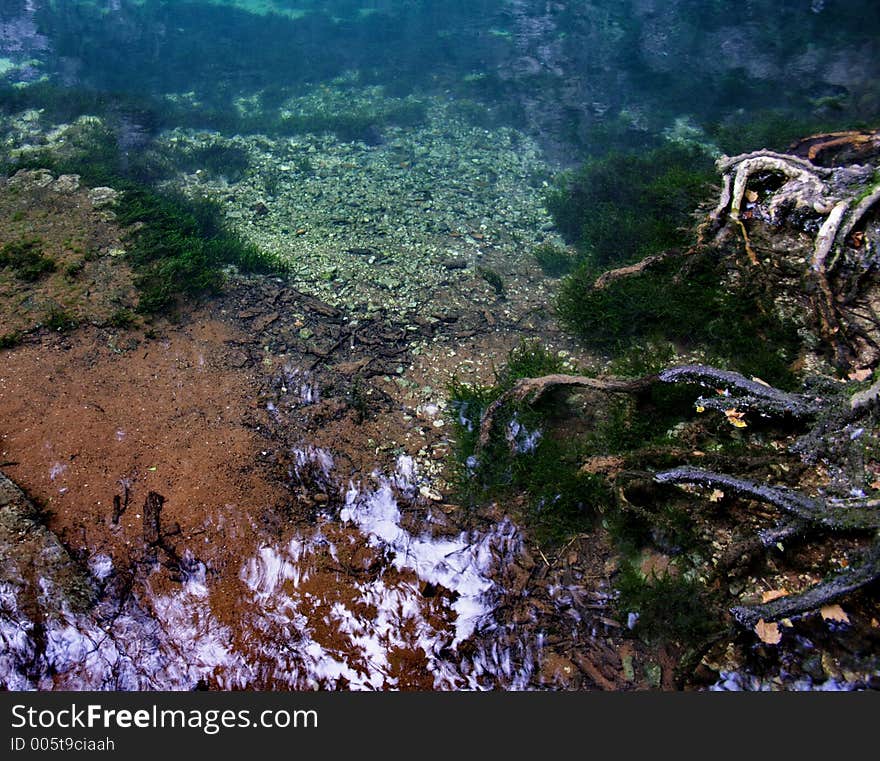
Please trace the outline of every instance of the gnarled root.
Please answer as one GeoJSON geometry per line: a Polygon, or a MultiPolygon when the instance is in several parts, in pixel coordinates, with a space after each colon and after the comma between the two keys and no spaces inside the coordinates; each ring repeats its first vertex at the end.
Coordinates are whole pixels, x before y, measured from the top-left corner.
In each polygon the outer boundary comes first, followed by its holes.
{"type": "Polygon", "coordinates": [[[765,415],[781,416],[788,415],[794,418],[810,418],[822,410],[822,399],[809,396],[785,392],[737,373],[703,365],[683,365],[669,368],[656,375],[649,375],[634,379],[600,378],[577,375],[557,374],[521,379],[511,388],[488,405],[483,414],[480,426],[479,447],[487,446],[498,411],[511,402],[535,402],[552,389],[581,387],[608,393],[640,393],[658,382],[692,384],[725,391],[721,397],[700,398],[697,403],[708,408],[725,409],[735,405],[743,410],[754,410],[765,415]]]}
{"type": "Polygon", "coordinates": [[[481,448],[488,444],[496,413],[508,403],[526,401],[533,404],[550,390],[562,387],[583,387],[605,392],[618,393],[633,393],[649,388],[656,380],[656,376],[647,376],[633,380],[610,378],[603,379],[577,375],[553,374],[545,376],[519,379],[514,386],[489,404],[483,413],[478,443],[481,448]]]}
{"type": "Polygon", "coordinates": [[[700,397],[696,403],[707,408],[724,410],[734,406],[741,410],[753,410],[765,415],[783,416],[787,415],[796,418],[809,418],[817,414],[822,408],[822,399],[802,394],[796,394],[782,391],[757,380],[747,378],[741,374],[704,365],[685,365],[669,368],[658,374],[657,378],[660,382],[693,384],[723,392],[713,397],[700,397]]]}
{"type": "Polygon", "coordinates": [[[880,579],[880,543],[876,543],[866,555],[861,563],[837,574],[829,580],[821,583],[799,594],[779,598],[764,604],[752,606],[736,606],[730,610],[737,622],[746,627],[752,628],[762,619],[766,622],[777,621],[813,611],[841,597],[880,579]]]}
{"type": "MultiPolygon", "coordinates": [[[[766,206],[771,222],[778,223],[791,208],[807,208],[824,218],[815,237],[808,275],[815,285],[814,307],[823,338],[833,348],[837,367],[851,366],[855,353],[849,345],[847,325],[839,313],[835,291],[829,280],[851,233],[880,198],[880,186],[871,187],[872,167],[858,165],[829,168],[815,165],[805,158],[763,150],[733,157],[723,157],[715,163],[723,177],[722,191],[717,205],[700,230],[700,241],[718,231],[727,219],[731,220],[741,232],[750,262],[757,266],[758,257],[752,245],[743,220],[742,211],[749,181],[757,175],[769,173],[779,174],[786,178],[784,184],[774,192],[766,206]]],[[[819,136],[829,138],[824,144],[831,146],[838,140],[873,146],[880,141],[877,132],[819,136]]]]}
{"type": "Polygon", "coordinates": [[[657,473],[654,478],[657,482],[663,484],[688,484],[714,489],[725,489],[737,495],[772,505],[806,522],[814,524],[828,530],[880,530],[880,511],[866,502],[835,504],[806,496],[796,491],[783,487],[776,487],[691,467],[681,467],[657,473]]]}
{"type": "MultiPolygon", "coordinates": [[[[740,496],[749,498],[777,507],[794,516],[775,529],[759,534],[759,542],[739,546],[736,553],[757,555],[759,548],[800,535],[812,526],[827,530],[861,530],[876,531],[880,526],[880,512],[877,501],[862,500],[852,504],[835,505],[827,501],[812,498],[783,487],[776,487],[689,467],[683,467],[655,474],[655,481],[665,484],[691,484],[714,489],[726,489],[740,496]]],[[[830,580],[817,585],[800,594],[784,597],[758,606],[736,606],[730,610],[734,617],[742,625],[752,629],[762,618],[766,623],[813,611],[833,600],[868,584],[880,578],[880,543],[876,543],[861,564],[838,574],[830,580]]],[[[742,558],[725,558],[726,562],[732,565],[742,558]]]]}

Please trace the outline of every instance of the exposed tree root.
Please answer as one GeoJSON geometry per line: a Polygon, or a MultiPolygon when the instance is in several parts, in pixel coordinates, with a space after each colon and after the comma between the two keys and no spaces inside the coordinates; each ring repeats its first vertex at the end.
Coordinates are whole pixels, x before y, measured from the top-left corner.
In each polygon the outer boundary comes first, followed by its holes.
{"type": "Polygon", "coordinates": [[[523,402],[534,403],[550,390],[561,387],[583,387],[610,393],[632,393],[649,388],[656,380],[656,376],[647,376],[633,380],[612,378],[604,379],[577,375],[554,374],[545,376],[521,379],[510,389],[502,394],[485,409],[480,426],[479,447],[488,445],[496,414],[506,405],[513,402],[523,402]]]}
{"type": "MultiPolygon", "coordinates": [[[[481,422],[480,445],[487,445],[497,412],[509,402],[534,402],[552,389],[582,387],[608,393],[641,393],[657,383],[681,383],[712,388],[718,395],[697,400],[702,406],[726,410],[733,406],[773,417],[812,421],[812,431],[800,441],[817,443],[823,436],[851,438],[845,431],[847,424],[873,412],[880,396],[880,381],[853,396],[830,393],[796,394],[780,390],[740,374],[704,365],[682,365],[636,379],[598,378],[562,374],[523,379],[487,407],[481,422]]],[[[769,547],[819,532],[877,532],[880,528],[880,499],[865,498],[840,500],[808,496],[796,490],[690,466],[678,467],[654,473],[631,469],[645,466],[637,451],[633,456],[596,456],[585,464],[583,472],[602,473],[613,482],[619,507],[651,521],[655,516],[627,498],[626,490],[637,484],[691,485],[724,492],[775,507],[784,514],[777,526],[761,531],[755,537],[733,544],[719,559],[714,576],[719,579],[730,569],[753,562],[769,547]]],[[[750,627],[761,618],[768,621],[803,613],[880,577],[880,549],[857,571],[848,572],[801,595],[754,608],[740,606],[732,610],[737,621],[750,627]]]]}
{"type": "MultiPolygon", "coordinates": [[[[780,460],[775,448],[758,466],[750,466],[748,457],[697,452],[687,447],[653,447],[617,454],[599,452],[584,463],[581,473],[604,476],[611,485],[619,507],[661,530],[666,519],[654,507],[658,485],[698,487],[756,503],[779,510],[778,522],[753,534],[740,531],[718,559],[711,577],[723,583],[728,573],[757,561],[772,547],[835,533],[879,535],[880,501],[875,493],[861,497],[877,455],[868,440],[879,426],[880,380],[856,393],[832,378],[810,377],[800,393],[784,391],[751,377],[710,366],[690,363],[634,379],[604,378],[558,374],[522,379],[488,406],[481,420],[478,447],[488,445],[499,411],[509,403],[533,403],[552,390],[582,388],[605,393],[643,394],[657,384],[685,384],[710,390],[695,400],[696,406],[723,412],[740,428],[744,411],[798,425],[802,433],[787,451],[800,457],[800,470],[786,468],[788,483],[797,484],[806,471],[821,463],[824,493],[813,496],[786,486],[764,483],[769,467],[780,460]],[[704,469],[687,465],[651,472],[681,461],[692,462],[697,454],[704,469]],[[834,495],[861,495],[837,499],[834,495]]],[[[751,283],[751,272],[768,279],[767,287],[790,289],[775,305],[804,309],[805,347],[817,335],[841,371],[860,367],[859,380],[880,355],[880,320],[876,290],[877,224],[872,215],[880,201],[880,186],[873,165],[819,166],[811,160],[842,155],[880,155],[880,130],[817,135],[798,145],[801,156],[762,150],[717,161],[722,183],[718,203],[698,230],[697,244],[686,251],[673,250],[599,275],[591,287],[601,290],[624,278],[638,276],[671,257],[685,257],[705,247],[720,249],[734,235],[741,234],[750,265],[737,266],[743,279],[751,283]],[[769,250],[783,252],[789,245],[810,247],[805,256],[801,249],[770,267],[759,269],[769,250]],[[759,219],[770,227],[787,226],[780,246],[768,230],[755,231],[759,219]]],[[[748,628],[812,611],[841,596],[880,579],[880,542],[876,541],[862,563],[802,593],[755,606],[733,606],[734,620],[748,628]]]]}
{"type": "Polygon", "coordinates": [[[870,550],[859,565],[840,572],[829,580],[821,583],[799,594],[778,598],[765,604],[753,606],[737,606],[731,609],[732,616],[744,627],[752,628],[762,619],[766,622],[777,621],[814,611],[835,600],[880,579],[880,543],[876,543],[870,550]]]}
{"type": "Polygon", "coordinates": [[[602,290],[615,281],[641,273],[657,264],[672,258],[683,255],[678,249],[671,249],[659,254],[648,256],[636,263],[625,266],[615,269],[606,271],[597,277],[592,286],[593,290],[602,290]]]}
{"type": "Polygon", "coordinates": [[[691,467],[681,467],[657,473],[654,478],[657,482],[663,484],[690,484],[715,489],[726,489],[735,494],[772,505],[806,522],[815,524],[827,530],[880,530],[880,511],[869,506],[840,504],[834,505],[824,500],[808,497],[796,491],[783,487],[776,487],[691,467]]]}
{"type": "Polygon", "coordinates": [[[647,389],[657,382],[693,384],[715,389],[723,394],[718,398],[700,398],[697,403],[709,408],[726,409],[734,405],[745,410],[754,410],[766,415],[789,415],[795,418],[810,418],[822,409],[821,400],[804,395],[785,392],[755,380],[751,380],[737,373],[703,365],[683,365],[669,368],[656,375],[649,375],[634,379],[600,378],[578,375],[557,374],[521,379],[510,389],[502,394],[485,409],[480,426],[479,446],[484,447],[488,443],[497,413],[507,404],[519,402],[535,403],[550,390],[562,387],[582,387],[608,393],[637,393],[647,389]]]}
{"type": "Polygon", "coordinates": [[[790,146],[789,153],[806,158],[814,163],[829,154],[833,155],[839,163],[842,157],[848,164],[867,157],[880,151],[880,130],[848,130],[814,135],[800,140],[790,146]]]}
{"type": "MultiPolygon", "coordinates": [[[[822,336],[834,351],[835,363],[842,368],[850,366],[856,357],[846,321],[842,317],[829,279],[848,243],[849,237],[880,197],[880,185],[871,186],[873,167],[857,165],[831,168],[815,165],[806,158],[767,151],[759,151],[732,157],[722,157],[716,164],[723,177],[723,185],[718,204],[700,230],[701,242],[730,219],[741,233],[750,263],[757,265],[759,261],[742,217],[742,213],[749,182],[756,177],[772,174],[782,175],[786,181],[765,203],[771,224],[778,224],[794,209],[808,209],[823,219],[816,234],[807,275],[815,284],[814,307],[822,336]]],[[[875,146],[880,140],[876,131],[868,133],[842,133],[824,136],[829,140],[817,142],[806,154],[815,157],[819,145],[861,144],[875,146]]]]}
{"type": "Polygon", "coordinates": [[[747,378],[738,373],[703,365],[684,365],[670,368],[659,373],[656,377],[661,382],[695,384],[718,391],[715,397],[700,397],[696,403],[707,408],[725,410],[735,406],[741,410],[754,410],[764,415],[784,416],[788,415],[794,418],[809,418],[815,416],[822,408],[822,400],[807,395],[784,392],[757,380],[747,378]]]}

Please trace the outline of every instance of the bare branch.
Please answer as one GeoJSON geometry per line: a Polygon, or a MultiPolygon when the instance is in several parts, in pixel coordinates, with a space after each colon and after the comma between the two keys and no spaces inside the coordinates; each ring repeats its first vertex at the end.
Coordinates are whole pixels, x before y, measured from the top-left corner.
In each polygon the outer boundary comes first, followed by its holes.
{"type": "Polygon", "coordinates": [[[689,383],[727,392],[724,396],[709,398],[699,398],[698,403],[702,406],[717,409],[728,409],[733,406],[743,410],[753,409],[763,414],[788,415],[797,418],[812,417],[822,409],[822,400],[800,394],[785,392],[737,373],[703,365],[684,365],[670,368],[661,372],[658,376],[659,381],[670,383],[689,383]],[[743,393],[734,397],[729,396],[730,391],[743,393]]]}
{"type": "Polygon", "coordinates": [[[532,404],[550,390],[561,387],[582,387],[610,393],[634,393],[650,387],[656,380],[656,376],[647,376],[635,379],[599,378],[578,375],[553,374],[545,376],[519,379],[515,385],[488,405],[483,414],[480,427],[479,446],[483,447],[488,444],[495,416],[502,407],[511,402],[527,401],[532,404]]]}
{"type": "Polygon", "coordinates": [[[776,621],[813,611],[830,602],[880,579],[880,542],[869,552],[862,563],[839,573],[831,579],[815,586],[800,594],[783,597],[762,605],[750,606],[738,606],[731,609],[731,613],[738,622],[745,627],[752,628],[762,619],[766,622],[776,621]]]}
{"type": "Polygon", "coordinates": [[[772,486],[686,466],[657,473],[654,478],[658,483],[671,484],[691,484],[714,489],[725,489],[738,495],[772,505],[803,520],[830,530],[880,530],[880,510],[869,507],[833,505],[819,499],[812,498],[787,488],[772,486]]]}

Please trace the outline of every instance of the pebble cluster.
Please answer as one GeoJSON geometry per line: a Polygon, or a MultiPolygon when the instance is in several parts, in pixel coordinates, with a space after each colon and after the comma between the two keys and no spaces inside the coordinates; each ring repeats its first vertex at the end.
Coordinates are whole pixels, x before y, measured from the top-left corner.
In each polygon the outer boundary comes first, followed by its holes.
{"type": "MultiPolygon", "coordinates": [[[[532,139],[510,127],[487,128],[474,125],[453,102],[425,98],[426,117],[422,124],[404,127],[385,125],[370,142],[341,140],[331,133],[274,138],[259,135],[226,137],[213,133],[174,129],[161,139],[170,152],[197,151],[208,145],[236,146],[247,151],[250,168],[239,181],[230,181],[222,172],[198,169],[173,181],[189,194],[213,197],[223,204],[230,224],[241,234],[288,264],[296,286],[336,306],[370,312],[380,307],[402,314],[424,306],[439,285],[469,280],[489,256],[502,257],[508,269],[534,272],[538,268],[531,255],[534,246],[553,237],[551,219],[543,206],[542,192],[553,171],[532,139]]],[[[350,94],[353,109],[370,107],[380,112],[389,109],[377,87],[350,94]]],[[[290,103],[290,112],[321,111],[318,103],[290,103]]]]}

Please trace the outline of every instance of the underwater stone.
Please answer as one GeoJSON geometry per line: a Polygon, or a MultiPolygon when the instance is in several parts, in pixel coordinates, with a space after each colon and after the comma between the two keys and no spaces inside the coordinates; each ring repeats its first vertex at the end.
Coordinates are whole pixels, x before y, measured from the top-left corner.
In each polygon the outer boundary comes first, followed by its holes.
{"type": "Polygon", "coordinates": [[[114,203],[118,200],[120,193],[112,188],[103,186],[99,186],[89,190],[87,195],[94,208],[102,208],[114,203]]]}

